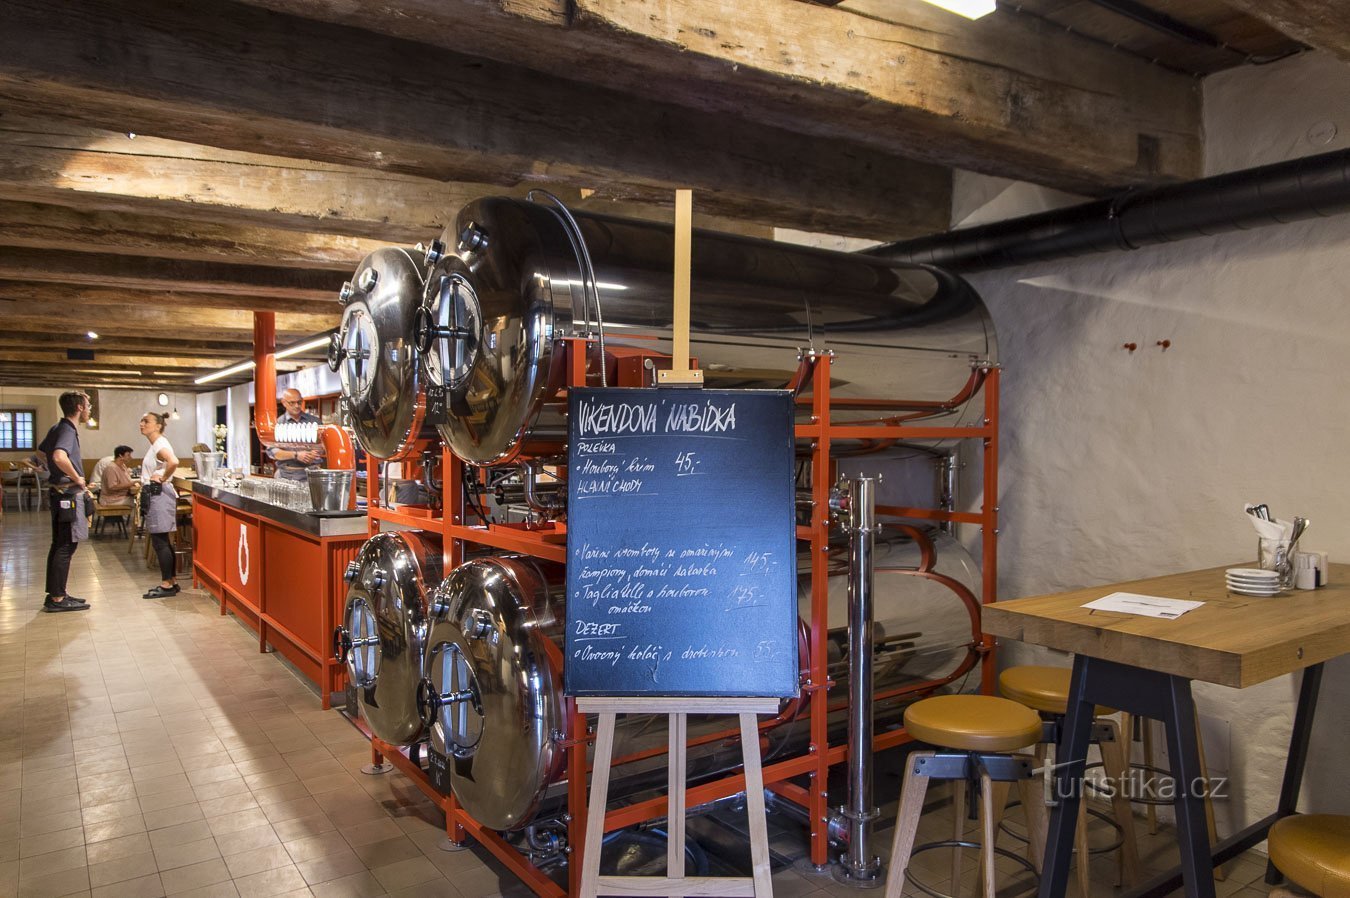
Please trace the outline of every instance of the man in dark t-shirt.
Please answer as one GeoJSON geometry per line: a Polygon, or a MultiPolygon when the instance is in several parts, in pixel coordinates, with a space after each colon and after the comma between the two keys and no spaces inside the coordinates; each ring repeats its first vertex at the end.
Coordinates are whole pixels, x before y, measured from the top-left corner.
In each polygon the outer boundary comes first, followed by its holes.
{"type": "Polygon", "coordinates": [[[85,611],[90,607],[86,601],[68,594],[66,584],[71,559],[81,540],[87,537],[88,529],[83,510],[83,493],[85,489],[78,431],[78,425],[88,421],[90,414],[90,399],[84,392],[70,391],[60,394],[59,402],[63,417],[49,431],[38,448],[45,457],[50,471],[48,484],[51,491],[52,542],[47,561],[44,612],[85,611]],[[74,520],[63,520],[62,499],[75,501],[74,520]]]}

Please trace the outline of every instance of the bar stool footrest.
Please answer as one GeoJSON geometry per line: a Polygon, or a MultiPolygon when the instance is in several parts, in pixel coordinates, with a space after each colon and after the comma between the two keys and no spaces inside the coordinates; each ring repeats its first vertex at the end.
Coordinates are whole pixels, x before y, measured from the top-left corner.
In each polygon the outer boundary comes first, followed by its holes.
{"type": "MultiPolygon", "coordinates": [[[[1088,808],[1089,816],[1102,821],[1111,827],[1116,833],[1115,841],[1105,846],[1089,848],[1089,854],[1104,854],[1120,848],[1123,842],[1124,832],[1120,824],[1107,813],[1096,808],[1088,808]]],[[[1005,817],[999,824],[1000,832],[1022,843],[1028,843],[1027,835],[1009,826],[1009,820],[1005,817]]],[[[1006,806],[1007,810],[1021,806],[1021,801],[1015,799],[1006,806]]]]}
{"type": "MultiPolygon", "coordinates": [[[[904,878],[916,888],[932,898],[952,898],[950,894],[942,893],[914,877],[912,873],[914,857],[926,851],[947,848],[962,848],[982,851],[982,843],[963,840],[943,840],[915,846],[911,853],[910,864],[904,872],[904,878]]],[[[1007,849],[995,847],[994,853],[1018,863],[1032,877],[1033,891],[1039,888],[1040,878],[1031,862],[1025,858],[1007,849]]]]}

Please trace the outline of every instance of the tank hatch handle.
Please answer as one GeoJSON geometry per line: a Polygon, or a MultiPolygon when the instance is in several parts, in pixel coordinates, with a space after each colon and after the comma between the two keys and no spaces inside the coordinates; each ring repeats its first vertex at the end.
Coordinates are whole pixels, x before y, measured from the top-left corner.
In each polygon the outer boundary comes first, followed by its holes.
{"type": "Polygon", "coordinates": [[[333,638],[333,657],[338,664],[345,665],[348,661],[353,643],[345,627],[340,626],[334,629],[333,638]]]}
{"type": "MultiPolygon", "coordinates": [[[[368,361],[371,357],[370,347],[363,345],[361,330],[355,329],[355,345],[349,349],[343,335],[349,331],[335,331],[330,335],[328,347],[326,351],[326,363],[332,372],[337,372],[346,359],[352,358],[362,361],[368,361]]],[[[362,377],[358,365],[357,378],[362,377]]]]}
{"type": "Polygon", "coordinates": [[[453,326],[440,327],[436,324],[433,313],[427,306],[420,306],[414,314],[414,343],[419,352],[423,354],[430,353],[437,339],[452,339],[458,341],[468,341],[474,336],[472,330],[465,326],[466,321],[460,319],[460,303],[452,302],[452,313],[455,319],[453,326]]]}
{"type": "Polygon", "coordinates": [[[422,678],[418,684],[416,694],[416,704],[424,726],[430,728],[434,723],[438,714],[445,706],[465,702],[471,703],[480,714],[481,709],[472,689],[453,690],[446,693],[439,693],[430,678],[422,678]]]}

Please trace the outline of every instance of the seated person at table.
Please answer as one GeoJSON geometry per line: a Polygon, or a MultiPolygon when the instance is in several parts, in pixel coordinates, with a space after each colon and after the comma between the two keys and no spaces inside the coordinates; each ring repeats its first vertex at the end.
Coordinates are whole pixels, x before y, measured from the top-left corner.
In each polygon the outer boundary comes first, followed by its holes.
{"type": "Polygon", "coordinates": [[[114,506],[132,506],[133,481],[130,474],[130,466],[133,450],[130,446],[120,445],[114,450],[113,461],[103,472],[98,499],[98,504],[105,507],[114,506]]]}
{"type": "Polygon", "coordinates": [[[101,457],[94,466],[88,478],[88,485],[91,490],[97,489],[101,485],[104,473],[110,465],[114,463],[116,450],[112,454],[101,457]]]}
{"type": "Polygon", "coordinates": [[[30,456],[15,463],[15,468],[22,471],[35,473],[41,476],[48,474],[49,470],[47,463],[43,456],[40,452],[35,452],[30,456]]]}

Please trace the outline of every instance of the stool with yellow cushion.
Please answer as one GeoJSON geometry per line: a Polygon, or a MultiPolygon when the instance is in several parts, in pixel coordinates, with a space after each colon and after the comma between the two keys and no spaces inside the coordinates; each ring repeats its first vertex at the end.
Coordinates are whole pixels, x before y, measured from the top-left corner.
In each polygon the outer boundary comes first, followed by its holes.
{"type": "MultiPolygon", "coordinates": [[[[1272,863],[1290,881],[1319,898],[1350,898],[1350,817],[1335,815],[1297,815],[1280,819],[1269,831],[1269,856],[1272,863]]],[[[1284,889],[1271,891],[1271,898],[1282,896],[1296,896],[1294,892],[1284,889]]]]}
{"type": "MultiPolygon", "coordinates": [[[[1049,745],[1058,740],[1058,729],[1066,713],[1071,671],[1066,668],[1027,665],[1005,669],[999,676],[999,690],[1001,694],[1038,712],[1053,723],[1052,738],[1037,745],[1034,753],[1040,767],[1047,758],[1049,745]]],[[[1115,721],[1106,718],[1114,710],[1099,706],[1095,710],[1093,741],[1100,748],[1103,771],[1110,783],[1124,783],[1128,775],[1128,743],[1123,741],[1115,721]]],[[[1111,796],[1113,816],[1121,835],[1121,867],[1124,881],[1131,886],[1137,884],[1139,877],[1139,861],[1130,801],[1124,790],[1116,787],[1111,796]]],[[[1077,822],[1076,847],[1078,854],[1077,873],[1080,890],[1085,896],[1090,888],[1087,833],[1088,809],[1083,803],[1077,822]]],[[[1038,868],[1042,858],[1036,857],[1038,868]]]]}
{"type": "MultiPolygon", "coordinates": [[[[1000,815],[1012,783],[1017,782],[1025,804],[1038,803],[1029,756],[1010,754],[1040,741],[1043,724],[1036,713],[1018,703],[998,697],[979,695],[946,695],[921,700],[907,708],[904,719],[906,730],[918,741],[934,746],[938,751],[913,751],[906,759],[906,768],[885,892],[886,898],[900,897],[912,854],[916,853],[914,842],[929,780],[952,780],[956,797],[955,816],[956,836],[952,841],[921,847],[917,850],[950,846],[954,849],[952,895],[959,895],[960,848],[976,846],[962,841],[965,782],[980,785],[981,855],[981,876],[985,898],[995,895],[995,853],[1013,857],[1029,869],[1032,865],[996,847],[995,839],[1000,815]]],[[[1041,830],[1041,851],[1045,832],[1041,830]]]]}

